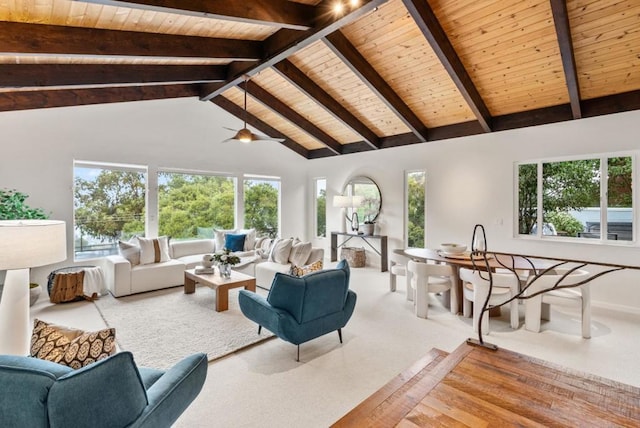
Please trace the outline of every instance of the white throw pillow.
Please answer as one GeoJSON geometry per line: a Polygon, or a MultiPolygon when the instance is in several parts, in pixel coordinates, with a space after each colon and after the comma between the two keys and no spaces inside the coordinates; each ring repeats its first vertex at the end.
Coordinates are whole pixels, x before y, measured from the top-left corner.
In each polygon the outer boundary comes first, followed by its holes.
{"type": "Polygon", "coordinates": [[[146,238],[138,237],[141,251],[140,254],[140,265],[170,261],[168,241],[168,237],[163,236],[156,238],[146,238]]]}
{"type": "Polygon", "coordinates": [[[245,236],[244,247],[244,251],[248,251],[253,250],[255,249],[256,239],[256,230],[253,228],[249,229],[241,229],[237,231],[237,234],[244,234],[245,236]]]}
{"type": "Polygon", "coordinates": [[[118,241],[118,248],[119,254],[130,262],[134,266],[140,264],[140,254],[141,250],[138,244],[138,240],[136,236],[133,236],[128,242],[122,241],[118,241]]]}
{"type": "Polygon", "coordinates": [[[311,242],[299,242],[293,244],[290,253],[289,257],[289,261],[294,265],[299,266],[304,266],[308,259],[312,249],[312,245],[311,242]]]}
{"type": "Polygon", "coordinates": [[[221,251],[225,247],[226,235],[230,233],[231,234],[235,234],[237,230],[233,229],[226,230],[222,229],[214,229],[215,250],[216,252],[221,251]]]}
{"type": "Polygon", "coordinates": [[[279,239],[274,242],[271,248],[268,261],[271,261],[282,264],[289,264],[289,255],[291,251],[292,243],[293,240],[290,238],[285,239],[279,239]]]}

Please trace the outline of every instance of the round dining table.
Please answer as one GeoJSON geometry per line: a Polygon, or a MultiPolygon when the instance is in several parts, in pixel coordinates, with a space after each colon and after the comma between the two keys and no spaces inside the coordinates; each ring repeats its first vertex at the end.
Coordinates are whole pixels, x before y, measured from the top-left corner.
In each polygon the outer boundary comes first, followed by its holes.
{"type": "MultiPolygon", "coordinates": [[[[458,303],[457,313],[462,312],[463,298],[462,282],[459,275],[459,269],[464,268],[495,271],[497,269],[511,269],[517,271],[536,271],[548,267],[550,263],[538,260],[522,257],[515,255],[509,255],[497,253],[486,252],[486,260],[483,253],[474,253],[473,258],[471,252],[467,252],[456,255],[445,254],[440,250],[424,248],[407,248],[403,250],[404,255],[416,261],[434,261],[440,263],[445,263],[454,267],[454,272],[456,276],[458,303]]],[[[490,316],[497,316],[500,312],[500,307],[490,310],[490,316]]],[[[455,308],[451,308],[451,312],[455,313],[455,308]]]]}

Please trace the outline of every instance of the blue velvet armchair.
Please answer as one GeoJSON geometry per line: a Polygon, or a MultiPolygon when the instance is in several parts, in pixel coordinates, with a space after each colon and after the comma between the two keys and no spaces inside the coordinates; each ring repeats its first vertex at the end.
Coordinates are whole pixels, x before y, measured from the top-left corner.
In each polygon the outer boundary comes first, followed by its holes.
{"type": "Polygon", "coordinates": [[[170,427],[201,391],[207,372],[207,359],[205,354],[195,354],[185,358],[166,371],[137,367],[130,352],[121,352],[77,370],[55,363],[31,357],[0,355],[0,427],[75,427],[108,428],[131,427],[170,427]]]}
{"type": "Polygon", "coordinates": [[[357,295],[349,289],[350,265],[343,259],[335,268],[319,271],[300,277],[296,277],[280,273],[276,274],[267,298],[246,290],[240,290],[239,299],[240,308],[244,315],[259,325],[258,334],[263,326],[280,338],[297,346],[297,361],[299,361],[299,345],[303,343],[336,330],[342,343],[341,329],[346,325],[353,313],[357,295]]]}

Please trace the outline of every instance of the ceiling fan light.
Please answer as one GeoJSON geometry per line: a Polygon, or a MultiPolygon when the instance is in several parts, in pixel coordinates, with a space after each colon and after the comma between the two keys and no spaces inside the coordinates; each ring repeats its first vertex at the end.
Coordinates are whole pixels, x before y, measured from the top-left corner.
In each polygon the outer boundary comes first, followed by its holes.
{"type": "Polygon", "coordinates": [[[252,134],[250,130],[246,128],[244,128],[239,130],[234,138],[234,139],[247,143],[252,141],[252,134]]]}

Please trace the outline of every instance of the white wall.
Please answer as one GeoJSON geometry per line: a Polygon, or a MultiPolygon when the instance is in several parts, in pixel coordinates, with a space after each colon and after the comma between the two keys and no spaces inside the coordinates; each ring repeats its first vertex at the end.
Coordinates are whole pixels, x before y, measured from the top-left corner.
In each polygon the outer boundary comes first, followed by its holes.
{"type": "MultiPolygon", "coordinates": [[[[403,247],[403,233],[404,175],[407,170],[424,169],[427,173],[427,247],[436,247],[442,242],[457,242],[469,245],[474,225],[478,223],[485,225],[489,249],[501,251],[640,266],[640,247],[618,246],[540,241],[514,238],[514,163],[518,161],[618,151],[636,150],[640,148],[639,127],[640,111],[626,113],[542,126],[494,133],[324,159],[310,162],[308,177],[327,176],[328,200],[341,191],[349,176],[366,175],[374,179],[382,190],[383,206],[379,221],[382,234],[389,235],[389,248],[403,247]]],[[[597,304],[640,313],[640,271],[609,274],[594,283],[593,298],[597,304]]],[[[328,230],[339,230],[340,212],[328,202],[328,230]]],[[[376,254],[368,254],[373,263],[377,262],[376,254]]],[[[635,183],[640,178],[636,170],[635,183]]],[[[639,205],[636,197],[636,210],[639,205]]]]}
{"type": "MultiPolygon", "coordinates": [[[[639,149],[638,130],[640,111],[522,129],[308,161],[277,143],[247,145],[219,142],[233,133],[220,127],[238,128],[242,123],[213,105],[192,98],[0,113],[2,152],[0,171],[0,187],[16,188],[30,195],[28,203],[52,212],[52,217],[72,223],[72,159],[148,165],[152,168],[166,167],[223,172],[282,176],[282,236],[313,237],[312,205],[314,177],[327,177],[327,231],[340,230],[340,212],[331,206],[332,196],[341,192],[349,176],[364,175],[373,178],[382,190],[383,206],[379,222],[380,232],[389,236],[389,249],[402,247],[404,174],[406,170],[427,170],[427,246],[434,247],[442,242],[453,241],[469,244],[473,227],[477,222],[486,225],[489,249],[617,263],[640,266],[640,248],[523,240],[513,237],[514,194],[513,189],[514,161],[639,149]]],[[[626,272],[604,277],[595,284],[593,294],[597,304],[640,313],[640,273],[626,272]]],[[[72,264],[72,232],[68,230],[68,260],[60,265],[72,264]]],[[[33,270],[37,280],[43,282],[51,267],[33,270]]],[[[329,238],[314,241],[329,253],[329,238]]],[[[377,265],[377,259],[371,255],[370,259],[377,265]]]]}

